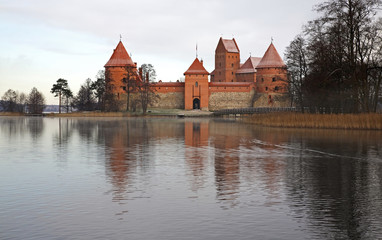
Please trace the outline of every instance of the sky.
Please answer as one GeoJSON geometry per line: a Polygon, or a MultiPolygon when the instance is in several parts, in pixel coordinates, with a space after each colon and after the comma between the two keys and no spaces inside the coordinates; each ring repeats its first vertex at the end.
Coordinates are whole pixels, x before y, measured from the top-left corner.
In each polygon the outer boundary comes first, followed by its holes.
{"type": "Polygon", "coordinates": [[[152,63],[157,73],[157,80],[172,81],[182,80],[183,74],[195,59],[197,46],[199,59],[203,59],[206,70],[210,72],[214,71],[214,54],[219,38],[231,39],[234,37],[239,47],[242,63],[250,56],[262,57],[272,40],[282,58],[286,48],[296,35],[301,33],[303,25],[317,16],[312,8],[323,0],[237,0],[233,1],[218,0],[85,0],[0,0],[0,97],[10,88],[28,94],[34,86],[45,95],[47,104],[58,104],[58,99],[49,91],[58,78],[65,78],[75,95],[87,78],[94,80],[99,70],[103,70],[119,41],[121,35],[123,44],[132,58],[139,66],[145,63],[152,63]]]}

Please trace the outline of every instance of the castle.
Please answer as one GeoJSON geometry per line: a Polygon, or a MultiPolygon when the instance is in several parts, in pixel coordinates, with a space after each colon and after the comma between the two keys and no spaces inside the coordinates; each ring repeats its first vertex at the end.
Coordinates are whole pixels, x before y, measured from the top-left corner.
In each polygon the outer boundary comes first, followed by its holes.
{"type": "MultiPolygon", "coordinates": [[[[287,68],[272,42],[262,57],[249,57],[244,63],[240,63],[240,51],[235,39],[226,39],[220,38],[215,51],[215,69],[210,73],[203,67],[203,61],[196,58],[188,69],[184,72],[185,78],[185,82],[163,82],[161,81],[151,84],[151,88],[161,98],[152,107],[163,108],[173,108],[189,110],[193,109],[214,110],[233,108],[258,107],[284,106],[288,104],[285,100],[285,94],[287,91],[287,68]]],[[[141,80],[140,74],[137,68],[137,63],[133,62],[120,40],[110,59],[105,66],[105,72],[108,76],[113,87],[113,92],[121,99],[126,93],[126,85],[123,81],[127,74],[127,69],[131,70],[135,73],[131,77],[139,81],[141,80]]]]}

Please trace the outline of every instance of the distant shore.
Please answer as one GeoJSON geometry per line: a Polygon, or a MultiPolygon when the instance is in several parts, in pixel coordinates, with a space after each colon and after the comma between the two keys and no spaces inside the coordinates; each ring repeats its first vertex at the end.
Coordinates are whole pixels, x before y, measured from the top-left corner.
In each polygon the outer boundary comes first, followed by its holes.
{"type": "Polygon", "coordinates": [[[256,114],[242,120],[246,122],[258,125],[270,127],[293,128],[302,128],[325,129],[337,129],[360,130],[382,130],[382,114],[371,113],[367,114],[313,114],[291,113],[270,113],[266,114],[256,114]]]}
{"type": "Polygon", "coordinates": [[[213,115],[213,113],[208,111],[194,110],[190,110],[188,111],[180,109],[149,109],[145,115],[142,115],[142,112],[111,112],[89,111],[80,112],[58,113],[44,113],[40,115],[32,115],[19,113],[5,112],[0,112],[0,116],[33,116],[56,117],[154,117],[158,116],[179,117],[209,117],[213,115]]]}

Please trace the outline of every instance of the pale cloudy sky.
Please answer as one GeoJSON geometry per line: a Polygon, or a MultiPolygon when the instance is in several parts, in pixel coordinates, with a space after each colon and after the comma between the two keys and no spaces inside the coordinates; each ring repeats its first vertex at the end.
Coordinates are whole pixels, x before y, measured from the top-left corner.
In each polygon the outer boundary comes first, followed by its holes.
{"type": "Polygon", "coordinates": [[[302,30],[302,25],[317,16],[311,9],[322,0],[237,0],[233,1],[213,0],[98,0],[0,0],[0,97],[9,89],[27,93],[35,86],[45,95],[48,104],[57,104],[58,100],[50,93],[50,89],[58,78],[66,78],[72,90],[76,95],[81,84],[88,78],[94,79],[97,72],[101,70],[110,57],[119,40],[120,33],[127,50],[137,64],[152,63],[157,71],[157,80],[174,81],[181,78],[195,58],[195,46],[198,45],[198,56],[204,60],[206,69],[210,72],[214,69],[214,52],[220,37],[227,38],[235,37],[241,52],[241,62],[245,61],[251,52],[253,56],[262,56],[269,45],[272,37],[281,57],[290,42],[302,30]]]}

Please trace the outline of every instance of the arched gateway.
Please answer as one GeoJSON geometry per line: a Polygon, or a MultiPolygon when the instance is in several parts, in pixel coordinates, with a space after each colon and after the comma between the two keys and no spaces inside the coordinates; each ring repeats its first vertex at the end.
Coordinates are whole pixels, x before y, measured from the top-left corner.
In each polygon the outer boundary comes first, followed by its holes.
{"type": "Polygon", "coordinates": [[[193,101],[193,109],[200,109],[200,100],[197,98],[196,97],[193,101]]]}

